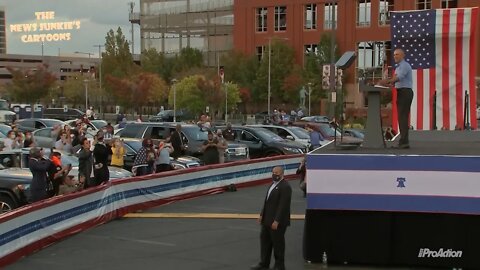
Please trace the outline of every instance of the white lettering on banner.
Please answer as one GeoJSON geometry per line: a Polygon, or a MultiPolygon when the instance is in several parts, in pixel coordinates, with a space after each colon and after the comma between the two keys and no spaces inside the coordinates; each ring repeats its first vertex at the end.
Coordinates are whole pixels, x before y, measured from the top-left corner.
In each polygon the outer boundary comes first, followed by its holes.
{"type": "Polygon", "coordinates": [[[418,258],[461,258],[463,253],[461,250],[455,251],[451,249],[446,249],[440,248],[439,250],[435,251],[436,250],[431,250],[428,248],[420,248],[418,255],[418,258]]]}

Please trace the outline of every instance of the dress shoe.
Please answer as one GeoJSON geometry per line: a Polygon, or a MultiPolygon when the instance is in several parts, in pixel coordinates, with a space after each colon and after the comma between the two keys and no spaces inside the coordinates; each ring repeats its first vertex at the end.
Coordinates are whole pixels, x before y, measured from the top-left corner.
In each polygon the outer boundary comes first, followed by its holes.
{"type": "Polygon", "coordinates": [[[269,268],[264,266],[260,264],[256,264],[258,265],[254,265],[249,268],[252,270],[268,270],[269,268]]]}

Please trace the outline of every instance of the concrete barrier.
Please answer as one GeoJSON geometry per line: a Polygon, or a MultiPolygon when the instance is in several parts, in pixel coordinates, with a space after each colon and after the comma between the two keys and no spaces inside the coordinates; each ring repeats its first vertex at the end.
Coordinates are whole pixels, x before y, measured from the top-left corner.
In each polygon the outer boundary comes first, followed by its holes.
{"type": "Polygon", "coordinates": [[[208,194],[223,192],[226,186],[234,184],[238,187],[250,186],[270,181],[271,177],[271,171],[274,166],[284,166],[286,178],[294,176],[302,157],[301,155],[291,155],[206,166],[178,171],[173,171],[140,177],[113,180],[105,185],[100,186],[64,196],[59,196],[40,202],[26,206],[0,216],[0,268],[50,244],[69,236],[106,222],[133,211],[160,205],[173,201],[208,194]]]}

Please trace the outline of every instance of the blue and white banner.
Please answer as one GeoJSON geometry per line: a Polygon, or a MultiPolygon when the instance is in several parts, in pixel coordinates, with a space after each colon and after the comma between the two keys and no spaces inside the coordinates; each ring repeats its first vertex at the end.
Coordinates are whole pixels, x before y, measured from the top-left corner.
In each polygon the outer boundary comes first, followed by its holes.
{"type": "Polygon", "coordinates": [[[480,215],[480,157],[468,156],[432,156],[404,155],[400,156],[392,155],[307,155],[307,209],[342,210],[424,212],[480,215]]]}
{"type": "Polygon", "coordinates": [[[286,177],[294,175],[302,157],[296,154],[295,156],[283,156],[200,167],[184,170],[167,172],[159,174],[110,181],[105,185],[100,186],[64,196],[59,196],[15,210],[0,216],[0,267],[12,262],[21,257],[68,236],[105,222],[132,211],[146,208],[181,199],[213,193],[223,192],[225,186],[232,184],[240,187],[271,180],[271,173],[274,166],[284,166],[286,177]]]}

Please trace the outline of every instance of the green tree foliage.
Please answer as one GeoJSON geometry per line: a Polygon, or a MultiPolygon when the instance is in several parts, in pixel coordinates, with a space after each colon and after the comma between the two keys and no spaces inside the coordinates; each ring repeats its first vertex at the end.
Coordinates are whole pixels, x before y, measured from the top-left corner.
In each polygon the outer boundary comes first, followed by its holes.
{"type": "Polygon", "coordinates": [[[100,90],[97,83],[94,79],[89,76],[85,76],[85,74],[79,72],[74,75],[67,78],[63,85],[63,94],[67,102],[71,104],[75,107],[80,104],[85,104],[85,87],[87,87],[88,91],[89,104],[96,103],[97,107],[101,95],[100,90]]]}
{"type": "Polygon", "coordinates": [[[182,48],[179,54],[175,57],[174,64],[174,70],[177,72],[184,72],[192,68],[199,68],[204,66],[203,55],[203,54],[199,49],[187,47],[188,48],[182,48]]]}
{"type": "Polygon", "coordinates": [[[268,54],[271,50],[271,62],[270,68],[271,88],[271,97],[272,103],[285,102],[289,101],[284,99],[282,88],[285,79],[293,69],[295,60],[294,57],[295,52],[293,48],[287,45],[285,41],[277,40],[272,40],[270,51],[268,47],[266,54],[262,59],[256,74],[256,78],[254,82],[254,88],[252,92],[253,101],[267,101],[268,95],[268,73],[269,68],[268,61],[268,54]]]}
{"type": "Polygon", "coordinates": [[[124,107],[134,109],[138,111],[141,107],[154,102],[158,99],[165,99],[167,94],[167,85],[158,75],[153,73],[142,72],[127,78],[118,78],[111,76],[107,78],[108,83],[115,87],[114,95],[119,104],[124,107]]]}
{"type": "Polygon", "coordinates": [[[231,51],[227,54],[222,56],[220,60],[221,65],[224,66],[225,76],[225,81],[229,81],[233,82],[237,84],[241,87],[241,95],[242,101],[247,102],[251,101],[251,92],[254,87],[254,82],[256,78],[256,74],[259,66],[259,63],[256,56],[250,56],[238,51],[231,51]]]}
{"type": "Polygon", "coordinates": [[[168,58],[164,54],[159,52],[154,48],[150,48],[150,49],[143,51],[141,57],[141,62],[142,70],[146,72],[154,73],[158,74],[162,77],[165,82],[169,83],[171,80],[176,58],[172,57],[168,58]]]}
{"type": "Polygon", "coordinates": [[[171,88],[169,96],[169,105],[173,108],[174,96],[174,90],[176,93],[176,108],[181,109],[187,109],[196,114],[203,113],[207,105],[209,106],[211,111],[220,110],[225,110],[225,89],[228,93],[227,97],[228,109],[236,108],[236,104],[241,101],[239,87],[233,83],[226,83],[222,86],[218,79],[209,79],[205,76],[201,75],[193,75],[184,78],[173,87],[171,88]]]}
{"type": "MultiPolygon", "coordinates": [[[[107,79],[110,77],[123,78],[131,76],[139,72],[139,67],[136,66],[133,61],[133,58],[130,51],[128,42],[125,37],[120,27],[119,27],[115,33],[112,29],[107,33],[105,45],[105,52],[103,53],[102,64],[102,71],[107,82],[105,86],[107,94],[112,94],[116,89],[110,84],[108,83],[112,81],[107,79]]],[[[118,96],[116,93],[112,96],[118,96]]]]}
{"type": "Polygon", "coordinates": [[[54,74],[48,71],[46,65],[36,67],[36,69],[23,70],[19,69],[15,69],[7,67],[7,69],[12,75],[12,80],[6,87],[9,96],[13,101],[23,103],[33,104],[48,96],[51,89],[55,86],[56,78],[54,74]]]}

